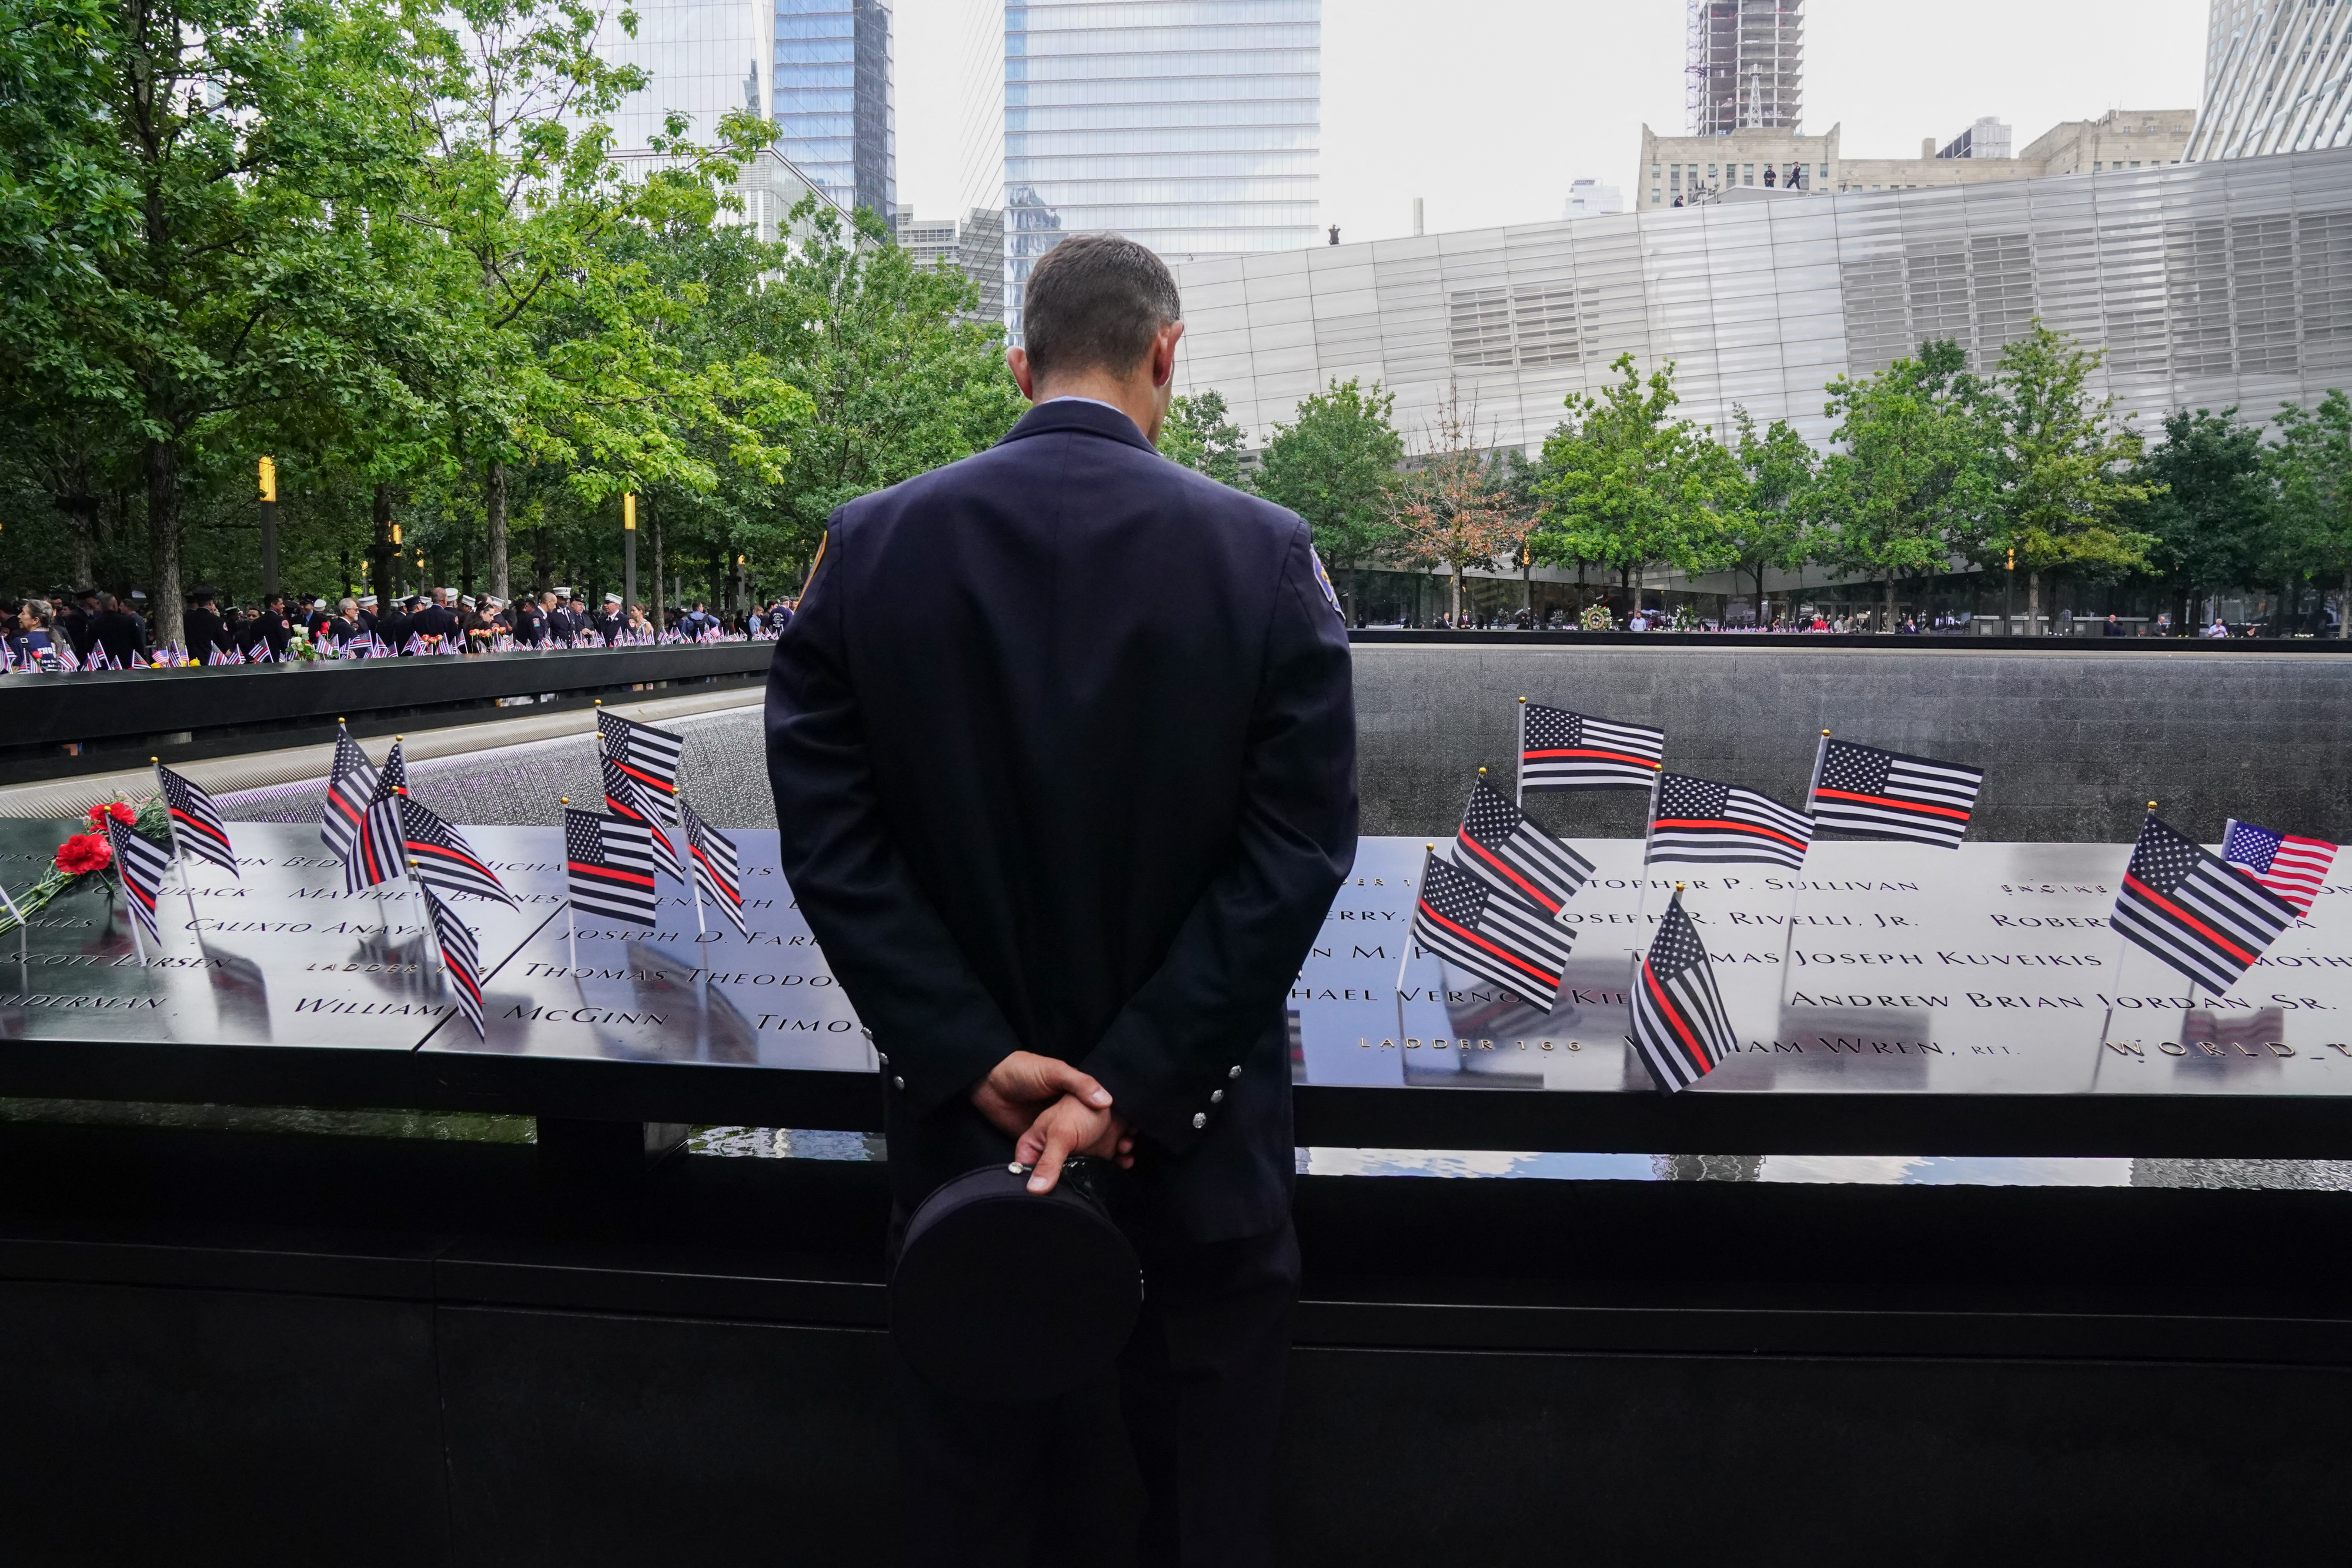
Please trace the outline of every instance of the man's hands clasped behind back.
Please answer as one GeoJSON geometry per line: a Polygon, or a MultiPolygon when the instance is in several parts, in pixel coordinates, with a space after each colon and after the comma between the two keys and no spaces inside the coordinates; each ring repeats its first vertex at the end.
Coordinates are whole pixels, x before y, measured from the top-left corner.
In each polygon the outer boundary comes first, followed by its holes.
{"type": "Polygon", "coordinates": [[[1051,1192],[1058,1181],[1065,1160],[1074,1154],[1117,1159],[1123,1167],[1132,1167],[1134,1139],[1129,1124],[1112,1111],[1112,1096],[1096,1080],[1063,1061],[1024,1051],[1012,1051],[970,1092],[972,1103],[992,1124],[1016,1140],[1016,1161],[1032,1168],[1028,1190],[1038,1195],[1051,1192]]]}

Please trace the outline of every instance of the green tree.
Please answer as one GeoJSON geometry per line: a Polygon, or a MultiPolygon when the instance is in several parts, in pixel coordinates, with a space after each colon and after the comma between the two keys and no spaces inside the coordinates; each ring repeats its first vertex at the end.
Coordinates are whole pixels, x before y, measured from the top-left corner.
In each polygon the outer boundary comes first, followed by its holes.
{"type": "Polygon", "coordinates": [[[375,270],[367,239],[370,216],[397,187],[413,149],[397,26],[373,5],[247,0],[119,0],[80,21],[95,74],[96,112],[52,124],[46,166],[72,169],[96,196],[104,233],[80,247],[78,285],[43,293],[39,308],[71,373],[39,383],[33,420],[104,422],[120,457],[136,464],[146,543],[146,578],[161,639],[180,636],[184,514],[192,476],[201,485],[209,443],[259,409],[340,402],[381,372],[355,347],[349,322],[402,283],[375,270]]]}
{"type": "Polygon", "coordinates": [[[1751,414],[1742,406],[1734,412],[1737,438],[1731,452],[1739,470],[1719,501],[1721,526],[1718,559],[1754,581],[1757,622],[1759,629],[1767,625],[1764,580],[1767,570],[1795,570],[1806,562],[1813,541],[1806,509],[1820,467],[1811,448],[1785,420],[1777,420],[1759,435],[1751,414]]]}
{"type": "Polygon", "coordinates": [[[2151,484],[2133,476],[2145,449],[2141,437],[2113,414],[2113,397],[2093,400],[2087,390],[2088,378],[2104,358],[2104,351],[2088,351],[2036,320],[2029,335],[2005,347],[1989,400],[1998,475],[1980,553],[1988,561],[2012,549],[2029,578],[2029,627],[2038,625],[2042,574],[2062,567],[2122,573],[2147,570],[2153,538],[2126,526],[2123,514],[2153,495],[2151,484]]]}
{"type": "Polygon", "coordinates": [[[1157,446],[1163,455],[1231,487],[1247,488],[1241,461],[1244,433],[1228,418],[1229,411],[1222,393],[1212,389],[1174,398],[1167,419],[1163,423],[1157,446]]]}
{"type": "Polygon", "coordinates": [[[1715,508],[1729,477],[1727,455],[1704,428],[1672,413],[1679,402],[1672,361],[1643,378],[1631,353],[1611,367],[1622,379],[1598,394],[1571,393],[1566,401],[1568,415],[1542,448],[1546,476],[1537,486],[1544,512],[1528,547],[1535,559],[1548,563],[1585,562],[1605,565],[1629,578],[1636,609],[1641,603],[1643,576],[1650,564],[1665,562],[1690,572],[1704,570],[1722,550],[1722,519],[1715,508]]]}
{"type": "Polygon", "coordinates": [[[1982,383],[1967,371],[1965,352],[1952,340],[1926,342],[1916,359],[1899,359],[1885,371],[1857,380],[1841,376],[1830,383],[1827,414],[1840,422],[1832,436],[1845,449],[1828,457],[1811,491],[1808,508],[1824,531],[1815,552],[1884,582],[1885,632],[1895,631],[1895,583],[1899,576],[1939,570],[1966,549],[1991,497],[1994,486],[1989,404],[1982,383]]]}
{"type": "Polygon", "coordinates": [[[2346,628],[2352,629],[2352,402],[2341,390],[2330,390],[2315,408],[2283,407],[2278,417],[2278,441],[2263,454],[2276,499],[2270,535],[2275,564],[2284,576],[2337,580],[2341,583],[2346,628]]]}
{"type": "Polygon", "coordinates": [[[983,450],[1007,433],[1026,407],[1004,361],[1002,327],[970,319],[978,304],[977,285],[953,269],[919,267],[871,214],[860,209],[845,217],[809,198],[795,210],[790,222],[806,236],[778,261],[767,283],[731,300],[724,329],[814,401],[812,410],[794,432],[793,464],[747,525],[747,538],[773,559],[809,559],[833,510],[846,501],[983,450]]]}
{"type": "Polygon", "coordinates": [[[1357,572],[1392,547],[1398,539],[1397,497],[1405,443],[1392,423],[1393,397],[1375,382],[1368,388],[1354,380],[1336,382],[1298,402],[1290,423],[1276,425],[1265,449],[1254,485],[1257,493],[1297,514],[1311,526],[1316,548],[1338,572],[1351,622],[1357,612],[1357,572]]]}
{"type": "Polygon", "coordinates": [[[2133,475],[2149,492],[2148,499],[2125,507],[2119,515],[2130,528],[2155,540],[2148,552],[2149,567],[2166,579],[2184,631],[2192,601],[2214,591],[2255,580],[2266,542],[2273,537],[2273,474],[2285,465],[2282,452],[2266,460],[2261,432],[2229,410],[2176,410],[2163,421],[2164,439],[2148,450],[2133,475]]]}

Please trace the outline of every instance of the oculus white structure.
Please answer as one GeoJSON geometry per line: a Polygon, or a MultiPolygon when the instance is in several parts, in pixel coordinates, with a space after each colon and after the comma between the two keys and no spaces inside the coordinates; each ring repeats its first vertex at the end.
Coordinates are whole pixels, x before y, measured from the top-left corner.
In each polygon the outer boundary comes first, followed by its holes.
{"type": "Polygon", "coordinates": [[[2342,5],[2290,0],[2214,0],[2210,17],[2204,105],[2187,155],[2193,161],[2220,160],[2344,145],[2352,138],[2352,16],[2342,5]]]}

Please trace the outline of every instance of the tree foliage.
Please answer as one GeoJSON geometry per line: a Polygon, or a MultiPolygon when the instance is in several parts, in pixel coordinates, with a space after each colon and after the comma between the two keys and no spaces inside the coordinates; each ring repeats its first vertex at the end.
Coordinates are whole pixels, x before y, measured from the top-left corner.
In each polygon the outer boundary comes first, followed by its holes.
{"type": "Polygon", "coordinates": [[[1316,548],[1339,573],[1350,619],[1356,609],[1355,572],[1393,547],[1399,538],[1398,494],[1405,445],[1392,421],[1393,397],[1376,382],[1368,387],[1353,380],[1329,382],[1325,390],[1301,400],[1289,424],[1276,424],[1265,445],[1253,486],[1261,496],[1297,513],[1311,526],[1316,548]]]}
{"type": "Polygon", "coordinates": [[[1223,394],[1212,389],[1174,397],[1157,445],[1163,455],[1231,487],[1249,488],[1243,469],[1244,432],[1231,421],[1223,394]]]}
{"type": "Polygon", "coordinates": [[[1664,563],[1690,571],[1703,570],[1724,550],[1723,519],[1717,508],[1731,476],[1726,454],[1704,428],[1673,413],[1680,402],[1671,361],[1643,377],[1629,353],[1611,367],[1621,379],[1597,395],[1579,392],[1567,398],[1568,415],[1542,448],[1545,476],[1537,487],[1544,511],[1528,547],[1535,559],[1549,563],[1584,562],[1603,565],[1631,576],[1638,602],[1643,575],[1650,565],[1664,563]]]}

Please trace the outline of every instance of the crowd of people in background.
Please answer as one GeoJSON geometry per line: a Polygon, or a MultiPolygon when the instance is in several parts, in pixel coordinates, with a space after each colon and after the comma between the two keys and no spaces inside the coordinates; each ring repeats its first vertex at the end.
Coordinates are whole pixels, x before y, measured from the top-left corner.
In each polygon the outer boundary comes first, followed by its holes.
{"type": "Polygon", "coordinates": [[[330,599],[311,594],[267,594],[252,606],[226,603],[217,590],[198,587],[187,595],[184,644],[159,648],[147,619],[133,603],[94,589],[0,603],[0,664],[8,672],[266,664],[320,658],[476,656],[506,652],[593,649],[773,638],[792,616],[793,601],[780,598],[747,611],[714,610],[703,600],[667,607],[624,603],[618,592],[593,598],[564,587],[508,600],[438,588],[383,602],[373,593],[330,599]]]}

